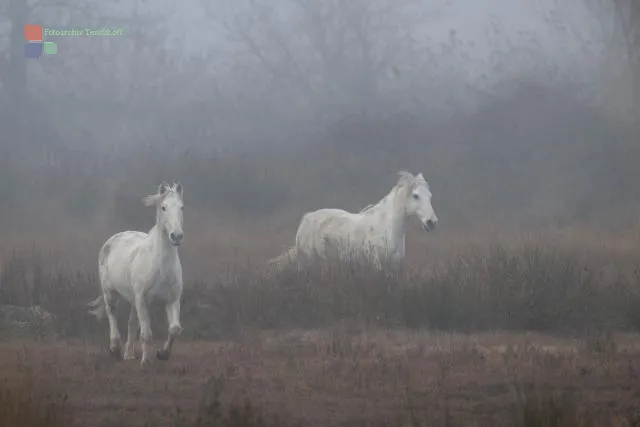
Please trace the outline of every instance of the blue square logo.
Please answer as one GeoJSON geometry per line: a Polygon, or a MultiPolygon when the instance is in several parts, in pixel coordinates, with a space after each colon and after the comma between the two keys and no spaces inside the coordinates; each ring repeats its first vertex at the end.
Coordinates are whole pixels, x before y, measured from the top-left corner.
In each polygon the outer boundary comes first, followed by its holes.
{"type": "Polygon", "coordinates": [[[41,42],[29,42],[27,43],[26,43],[24,48],[25,58],[33,59],[42,57],[43,51],[43,43],[41,42]]]}

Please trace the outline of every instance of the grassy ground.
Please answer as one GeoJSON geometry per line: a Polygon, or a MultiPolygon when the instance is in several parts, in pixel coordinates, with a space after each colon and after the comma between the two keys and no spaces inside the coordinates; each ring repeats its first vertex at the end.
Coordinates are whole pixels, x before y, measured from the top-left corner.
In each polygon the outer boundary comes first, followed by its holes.
{"type": "MultiPolygon", "coordinates": [[[[32,378],[32,393],[39,394],[42,400],[56,403],[61,424],[65,416],[73,419],[70,425],[159,426],[193,425],[200,416],[202,425],[260,425],[253,417],[262,416],[266,425],[343,426],[370,425],[494,425],[568,426],[573,425],[631,425],[640,396],[636,386],[640,372],[640,338],[636,335],[590,336],[577,340],[542,335],[489,332],[471,335],[450,334],[396,330],[358,331],[333,328],[329,330],[292,331],[285,333],[248,333],[232,341],[180,343],[172,361],[157,364],[142,372],[137,362],[114,362],[99,348],[75,342],[47,344],[30,342],[0,345],[1,375],[14,384],[32,378]],[[543,421],[538,418],[552,416],[560,419],[543,421]]],[[[5,412],[0,421],[5,425],[11,420],[5,412]]]]}

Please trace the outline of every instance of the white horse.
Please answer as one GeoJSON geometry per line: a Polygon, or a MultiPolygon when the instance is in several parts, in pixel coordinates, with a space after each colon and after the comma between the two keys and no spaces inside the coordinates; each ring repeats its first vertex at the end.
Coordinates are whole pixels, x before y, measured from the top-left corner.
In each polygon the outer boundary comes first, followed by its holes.
{"type": "Polygon", "coordinates": [[[119,297],[127,300],[131,305],[128,323],[128,334],[124,354],[124,360],[135,359],[135,340],[137,331],[136,314],[140,324],[140,336],[142,343],[142,352],[141,363],[143,367],[151,361],[149,357],[152,335],[149,312],[149,304],[156,299],[164,302],[168,323],[168,337],[162,349],[157,351],[156,357],[160,360],[169,360],[175,338],[181,334],[180,307],[183,288],[182,269],[177,248],[183,240],[183,186],[179,183],[169,184],[162,182],[159,186],[157,194],[149,195],[143,198],[143,203],[147,206],[156,206],[156,225],[147,233],[132,231],[119,232],[109,238],[100,249],[98,263],[102,295],[88,304],[93,309],[89,311],[100,320],[106,315],[108,319],[110,332],[110,345],[109,350],[114,357],[121,358],[121,337],[115,314],[116,303],[119,297]]]}
{"type": "Polygon", "coordinates": [[[400,171],[397,183],[385,197],[376,204],[367,206],[358,213],[353,213],[338,209],[321,209],[304,214],[297,231],[295,245],[281,255],[268,262],[278,270],[290,262],[296,261],[299,269],[304,261],[315,259],[327,260],[332,255],[336,255],[340,261],[348,261],[353,255],[369,260],[377,270],[382,270],[384,262],[398,263],[404,259],[405,251],[406,219],[411,216],[417,216],[426,232],[434,230],[438,220],[431,203],[432,193],[421,172],[417,177],[405,171],[400,171]]]}

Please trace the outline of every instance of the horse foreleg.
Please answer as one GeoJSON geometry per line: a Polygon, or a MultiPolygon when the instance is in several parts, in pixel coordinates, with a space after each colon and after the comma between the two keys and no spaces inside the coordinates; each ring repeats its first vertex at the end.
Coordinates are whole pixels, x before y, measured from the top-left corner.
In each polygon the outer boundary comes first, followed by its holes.
{"type": "Polygon", "coordinates": [[[140,326],[140,334],[142,346],[141,366],[145,366],[150,363],[151,359],[149,357],[152,338],[152,334],[150,318],[147,305],[143,295],[136,295],[135,300],[135,305],[140,326]]]}
{"type": "Polygon", "coordinates": [[[116,301],[115,297],[112,292],[104,292],[103,294],[105,309],[109,324],[110,334],[110,342],[109,351],[111,355],[118,359],[121,359],[121,336],[118,328],[117,319],[115,315],[116,301]]]}
{"type": "Polygon", "coordinates": [[[131,304],[128,323],[127,340],[125,344],[124,359],[129,360],[135,359],[135,346],[137,335],[137,318],[135,305],[131,304]]]}
{"type": "Polygon", "coordinates": [[[182,333],[182,328],[180,322],[180,298],[178,298],[171,303],[167,304],[165,308],[168,322],[168,337],[162,349],[158,351],[156,356],[160,360],[168,360],[170,357],[174,341],[182,333]]]}

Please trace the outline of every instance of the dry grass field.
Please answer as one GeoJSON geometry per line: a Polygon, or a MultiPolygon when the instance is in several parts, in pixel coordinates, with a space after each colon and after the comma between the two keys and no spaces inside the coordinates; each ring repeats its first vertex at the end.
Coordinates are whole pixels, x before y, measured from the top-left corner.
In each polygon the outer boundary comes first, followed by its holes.
{"type": "MultiPolygon", "coordinates": [[[[47,344],[31,342],[1,344],[0,361],[4,383],[30,387],[32,395],[56,404],[61,424],[69,417],[73,426],[173,426],[202,425],[399,426],[403,425],[480,426],[524,425],[537,426],[571,426],[584,425],[637,426],[640,397],[640,339],[637,335],[596,336],[575,340],[538,334],[489,332],[469,335],[392,330],[363,332],[334,329],[247,334],[232,341],[181,343],[172,362],[156,364],[143,373],[136,362],[113,362],[100,348],[72,341],[47,344]]],[[[27,424],[7,418],[6,410],[0,416],[3,425],[51,425],[47,424],[27,424]]],[[[0,399],[11,402],[17,398],[4,393],[0,399]]]]}
{"type": "MultiPolygon", "coordinates": [[[[95,426],[434,426],[635,426],[640,422],[640,337],[635,332],[639,326],[640,286],[635,233],[606,237],[587,230],[566,229],[519,233],[474,234],[441,236],[416,233],[409,239],[410,257],[407,270],[374,274],[356,266],[323,268],[305,273],[286,271],[275,279],[260,272],[265,260],[279,251],[279,243],[246,249],[247,258],[232,253],[218,263],[200,266],[211,273],[187,281],[183,306],[184,335],[172,359],[142,371],[137,362],[115,362],[106,355],[107,328],[87,315],[84,304],[96,294],[98,285],[90,262],[83,269],[63,260],[59,252],[35,251],[27,245],[6,255],[1,277],[3,298],[14,303],[43,305],[56,316],[57,338],[48,337],[36,324],[26,340],[5,333],[0,349],[0,377],[4,377],[2,425],[95,426]],[[427,252],[429,263],[418,261],[427,252]]],[[[100,243],[88,233],[68,242],[67,259],[83,259],[83,249],[100,243]]],[[[198,236],[185,246],[183,256],[188,266],[196,251],[217,237],[198,236]]],[[[167,334],[161,309],[152,314],[157,343],[167,334]]],[[[290,229],[264,238],[285,244],[290,229]]],[[[119,312],[123,332],[127,313],[124,305],[119,312]]],[[[236,228],[240,248],[243,232],[236,228]]],[[[245,230],[247,241],[255,230],[245,230]]]]}

